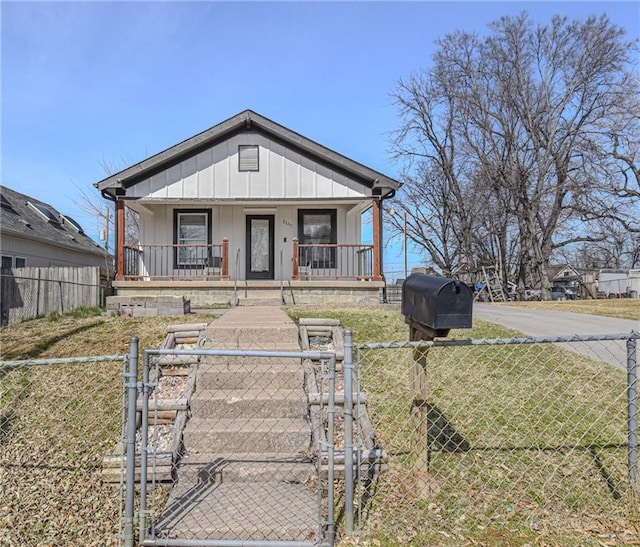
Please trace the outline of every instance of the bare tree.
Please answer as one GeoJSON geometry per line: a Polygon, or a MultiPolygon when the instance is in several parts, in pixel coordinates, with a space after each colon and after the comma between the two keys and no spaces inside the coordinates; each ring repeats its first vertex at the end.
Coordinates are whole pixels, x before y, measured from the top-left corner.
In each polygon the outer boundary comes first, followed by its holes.
{"type": "MultiPolygon", "coordinates": [[[[605,15],[574,22],[555,16],[547,26],[535,26],[525,12],[517,17],[504,17],[490,25],[491,35],[482,39],[470,33],[456,32],[441,39],[431,67],[399,82],[394,94],[403,121],[393,144],[396,155],[411,161],[412,173],[420,173],[421,165],[429,165],[430,177],[408,177],[400,200],[414,193],[418,183],[422,194],[439,194],[445,180],[450,193],[446,199],[453,204],[452,229],[459,241],[442,243],[450,248],[458,247],[467,264],[475,264],[499,250],[499,256],[508,262],[504,271],[515,273],[521,287],[529,278],[539,279],[547,296],[550,286],[548,263],[560,250],[584,242],[601,241],[594,221],[612,213],[611,203],[599,198],[613,196],[612,186],[602,185],[603,170],[610,181],[623,175],[637,175],[637,142],[628,132],[634,125],[620,116],[632,99],[639,97],[637,81],[630,76],[631,51],[637,44],[624,41],[622,29],[612,24],[605,15]],[[486,242],[498,242],[493,252],[486,242]]],[[[418,208],[406,201],[412,215],[418,217],[418,208]]],[[[629,193],[629,184],[621,187],[629,193]]]]}
{"type": "MultiPolygon", "coordinates": [[[[125,243],[132,245],[139,243],[139,213],[130,208],[125,206],[125,243]]],[[[113,175],[123,169],[123,166],[132,165],[133,161],[124,158],[119,161],[115,161],[101,160],[100,165],[107,176],[113,175]]],[[[113,211],[112,216],[115,223],[115,214],[113,211]]],[[[110,202],[113,210],[113,202],[110,202]]],[[[115,229],[114,227],[113,233],[115,233],[115,229]]]]}
{"type": "MultiPolygon", "coordinates": [[[[104,232],[104,239],[105,259],[108,279],[114,270],[111,249],[110,234],[115,234],[115,210],[113,202],[105,200],[96,191],[88,192],[84,187],[76,186],[77,195],[73,202],[79,209],[89,216],[96,218],[99,230],[104,232]]],[[[134,244],[138,242],[139,232],[139,213],[125,206],[125,225],[126,229],[125,240],[126,244],[134,244]]],[[[118,162],[102,160],[100,164],[106,175],[110,175],[120,170],[116,165],[123,165],[125,160],[118,162]]]]}

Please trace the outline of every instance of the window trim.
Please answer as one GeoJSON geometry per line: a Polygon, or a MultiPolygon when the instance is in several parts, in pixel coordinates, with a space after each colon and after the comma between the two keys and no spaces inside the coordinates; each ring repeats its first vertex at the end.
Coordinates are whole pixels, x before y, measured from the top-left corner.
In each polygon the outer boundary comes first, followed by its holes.
{"type": "Polygon", "coordinates": [[[259,145],[254,145],[238,145],[238,172],[258,172],[260,169],[260,152],[259,145]],[[255,149],[256,151],[256,161],[255,168],[242,168],[242,150],[255,149]]]}
{"type": "MultiPolygon", "coordinates": [[[[203,269],[206,264],[181,264],[178,260],[179,256],[178,239],[178,223],[181,214],[202,214],[206,215],[207,224],[206,228],[207,236],[207,245],[212,245],[212,209],[173,209],[173,244],[177,246],[174,247],[173,260],[173,266],[175,270],[186,269],[203,269]]],[[[207,251],[207,259],[211,254],[211,248],[209,247],[207,251]]]]}
{"type": "MultiPolygon", "coordinates": [[[[330,215],[331,231],[331,245],[337,245],[337,209],[298,209],[298,240],[300,244],[307,244],[305,235],[304,234],[304,219],[305,215],[330,215]]],[[[329,248],[329,258],[319,261],[310,263],[312,268],[329,269],[336,268],[336,248],[329,248]]]]}

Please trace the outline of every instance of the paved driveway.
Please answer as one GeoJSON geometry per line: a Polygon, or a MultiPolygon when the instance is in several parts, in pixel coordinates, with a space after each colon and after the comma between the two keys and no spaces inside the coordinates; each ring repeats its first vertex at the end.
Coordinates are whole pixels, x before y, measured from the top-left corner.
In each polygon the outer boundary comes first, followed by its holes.
{"type": "MultiPolygon", "coordinates": [[[[557,336],[580,334],[602,334],[627,333],[633,330],[640,331],[640,321],[619,319],[592,315],[543,310],[513,306],[499,306],[486,303],[474,303],[473,317],[502,325],[519,331],[528,336],[536,337],[557,336]]],[[[626,345],[624,341],[599,341],[586,343],[571,343],[566,345],[575,351],[610,363],[626,369],[626,345]]]]}

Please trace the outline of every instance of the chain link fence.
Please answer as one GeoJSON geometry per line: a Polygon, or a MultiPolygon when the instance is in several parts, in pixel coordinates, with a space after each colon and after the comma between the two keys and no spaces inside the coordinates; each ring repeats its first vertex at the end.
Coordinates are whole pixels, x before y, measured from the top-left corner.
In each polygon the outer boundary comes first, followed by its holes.
{"type": "Polygon", "coordinates": [[[120,523],[121,501],[120,469],[122,458],[116,456],[115,468],[105,468],[105,460],[109,455],[121,453],[123,395],[122,384],[123,356],[111,356],[0,362],[0,544],[6,546],[67,545],[100,546],[116,545],[120,523]]]}
{"type": "Polygon", "coordinates": [[[637,371],[635,347],[638,334],[545,339],[461,340],[416,343],[366,344],[355,348],[356,391],[360,404],[354,406],[354,447],[359,463],[355,496],[356,520],[354,531],[397,545],[511,544],[543,541],[566,545],[605,544],[640,540],[637,465],[637,371]],[[387,464],[385,473],[377,473],[367,461],[359,430],[372,428],[375,433],[374,447],[378,452],[377,462],[387,464]]]}
{"type": "Polygon", "coordinates": [[[638,413],[636,344],[639,334],[543,339],[456,340],[429,343],[383,343],[358,345],[351,359],[351,337],[346,332],[343,364],[332,351],[277,351],[266,342],[241,350],[199,348],[146,350],[139,368],[137,344],[132,344],[130,355],[0,362],[0,545],[243,545],[332,545],[337,527],[384,545],[542,544],[591,545],[640,542],[638,483],[638,413]]]}

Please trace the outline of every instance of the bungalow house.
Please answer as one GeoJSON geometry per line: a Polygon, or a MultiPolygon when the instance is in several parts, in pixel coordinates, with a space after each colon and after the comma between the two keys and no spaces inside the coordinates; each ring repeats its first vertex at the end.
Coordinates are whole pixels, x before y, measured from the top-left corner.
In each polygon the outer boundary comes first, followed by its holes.
{"type": "Polygon", "coordinates": [[[0,186],[0,249],[2,269],[32,267],[65,267],[96,266],[106,268],[106,251],[85,234],[81,226],[70,216],[59,213],[55,208],[48,204],[4,186],[0,186]]]}
{"type": "Polygon", "coordinates": [[[183,295],[195,305],[265,301],[281,303],[358,303],[377,302],[384,283],[382,273],[382,200],[393,196],[400,182],[354,161],[248,109],[211,128],[95,184],[105,198],[116,202],[116,277],[114,285],[118,295],[183,295]],[[125,244],[125,206],[139,213],[139,243],[132,245],[125,244]],[[372,240],[363,243],[363,214],[371,216],[372,240]]]}

